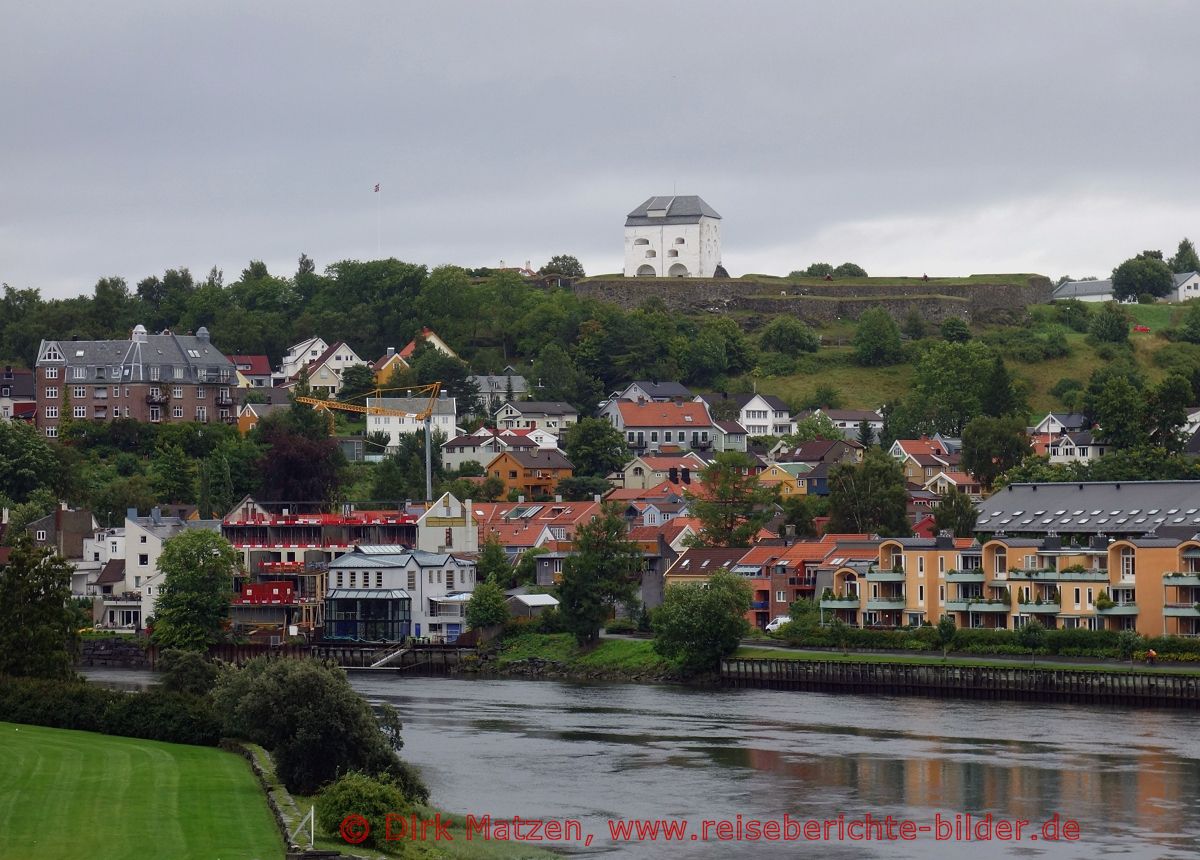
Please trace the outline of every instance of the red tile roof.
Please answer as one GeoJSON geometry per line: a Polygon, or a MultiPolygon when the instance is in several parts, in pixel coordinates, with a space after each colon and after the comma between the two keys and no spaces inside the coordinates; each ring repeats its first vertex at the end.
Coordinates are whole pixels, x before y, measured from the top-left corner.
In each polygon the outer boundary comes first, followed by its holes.
{"type": "MultiPolygon", "coordinates": [[[[403,359],[407,359],[411,357],[419,344],[418,338],[414,338],[398,353],[403,359]]],[[[427,327],[423,327],[419,336],[420,341],[423,342],[429,335],[433,334],[432,330],[427,327]]]]}
{"type": "Polygon", "coordinates": [[[617,404],[624,426],[628,428],[644,427],[649,428],[665,427],[692,428],[712,428],[712,421],[704,403],[689,402],[685,403],[663,403],[655,402],[639,403],[621,400],[617,404]]]}
{"type": "Polygon", "coordinates": [[[270,376],[272,371],[268,357],[264,355],[228,355],[227,357],[241,373],[253,376],[270,376]]]}

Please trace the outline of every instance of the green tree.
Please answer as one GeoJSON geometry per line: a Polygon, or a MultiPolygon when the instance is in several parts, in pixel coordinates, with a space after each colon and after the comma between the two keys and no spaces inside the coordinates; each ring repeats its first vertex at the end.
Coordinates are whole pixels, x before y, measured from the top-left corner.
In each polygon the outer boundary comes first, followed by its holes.
{"type": "Polygon", "coordinates": [[[901,331],[912,340],[919,340],[927,336],[929,332],[929,326],[926,320],[925,316],[919,308],[913,306],[905,316],[901,331]]]}
{"type": "Polygon", "coordinates": [[[555,491],[556,495],[561,495],[566,501],[590,501],[597,495],[603,496],[612,489],[612,485],[604,478],[596,477],[571,477],[561,479],[557,485],[555,491]]]}
{"type": "Polygon", "coordinates": [[[883,536],[907,536],[912,532],[907,515],[907,495],[902,468],[898,462],[879,449],[869,450],[861,464],[841,463],[830,468],[829,479],[830,532],[877,533],[883,536]]]}
{"type": "Polygon", "coordinates": [[[580,645],[596,642],[602,625],[614,606],[627,603],[635,597],[642,564],[641,551],[627,539],[625,522],[617,505],[605,505],[596,518],[578,528],[576,535],[576,552],[565,560],[559,589],[560,611],[567,629],[580,645]]]}
{"type": "Polygon", "coordinates": [[[577,258],[571,255],[562,254],[553,256],[539,271],[540,275],[555,274],[575,278],[582,278],[586,276],[583,266],[577,258]]]}
{"type": "Polygon", "coordinates": [[[253,432],[254,441],[260,445],[261,454],[256,466],[263,499],[275,501],[330,502],[335,498],[342,482],[345,459],[335,441],[321,431],[315,436],[307,429],[298,429],[290,413],[274,413],[261,420],[253,432]]]}
{"type": "Polygon", "coordinates": [[[900,361],[903,355],[899,329],[890,315],[882,308],[871,308],[860,315],[853,343],[855,359],[858,364],[866,366],[882,366],[894,364],[900,361]]]}
{"type": "Polygon", "coordinates": [[[574,475],[578,477],[603,477],[622,468],[629,458],[629,451],[622,433],[605,420],[594,418],[582,418],[579,422],[568,428],[564,436],[564,451],[574,467],[574,475]]]}
{"type": "Polygon", "coordinates": [[[1104,390],[1104,394],[1097,406],[1095,417],[1100,426],[1099,437],[1115,448],[1134,448],[1146,442],[1145,423],[1145,403],[1142,395],[1125,377],[1117,376],[1109,381],[1104,390]]]}
{"type": "Polygon", "coordinates": [[[205,530],[189,530],[165,541],[157,568],[164,575],[157,602],[153,640],[161,646],[188,650],[203,651],[221,639],[229,611],[232,594],[233,577],[238,567],[238,555],[231,545],[217,533],[205,530]]]}
{"type": "Polygon", "coordinates": [[[846,262],[833,269],[833,274],[838,277],[856,277],[863,278],[868,277],[866,270],[854,263],[846,262]]]}
{"type": "Polygon", "coordinates": [[[793,446],[816,440],[839,440],[845,438],[842,432],[825,413],[814,413],[796,422],[796,431],[783,437],[786,443],[793,446]]]}
{"type": "Polygon", "coordinates": [[[496,532],[489,532],[485,538],[476,562],[477,577],[480,582],[489,581],[507,584],[512,574],[513,566],[496,532]]]}
{"type": "Polygon", "coordinates": [[[998,354],[994,359],[983,385],[981,393],[982,408],[985,415],[996,417],[1018,414],[1021,410],[1019,399],[1013,385],[1012,379],[1002,358],[998,354]]]}
{"type": "Polygon", "coordinates": [[[804,270],[794,270],[789,275],[790,278],[822,278],[828,275],[832,275],[834,271],[834,265],[827,263],[812,263],[804,270]]]}
{"type": "Polygon", "coordinates": [[[1134,298],[1142,294],[1148,294],[1158,297],[1166,297],[1173,288],[1172,268],[1163,261],[1143,254],[1125,261],[1112,271],[1112,280],[1114,295],[1119,300],[1134,298]]]}
{"type": "Polygon", "coordinates": [[[196,500],[195,479],[193,462],[178,445],[167,444],[157,450],[151,464],[151,481],[156,495],[162,501],[171,503],[190,504],[196,500]]]}
{"type": "Polygon", "coordinates": [[[971,332],[966,322],[960,318],[956,317],[949,317],[943,321],[940,327],[940,334],[943,340],[950,342],[963,343],[971,340],[971,332]]]}
{"type": "Polygon", "coordinates": [[[940,530],[950,531],[957,537],[972,537],[978,513],[974,503],[968,495],[953,488],[947,493],[942,495],[938,503],[934,508],[935,525],[940,530]]]}
{"type": "Polygon", "coordinates": [[[675,585],[667,588],[661,605],[653,612],[654,650],[663,657],[676,663],[685,675],[717,671],[721,659],[732,654],[750,628],[744,614],[750,609],[752,594],[750,587],[742,577],[722,570],[716,572],[703,584],[698,583],[675,585]]]}
{"type": "Polygon", "coordinates": [[[1115,302],[1109,302],[1102,305],[1092,317],[1089,326],[1089,333],[1099,342],[1120,344],[1128,342],[1129,320],[1127,312],[1115,302]]]}
{"type": "Polygon", "coordinates": [[[13,536],[11,553],[7,565],[0,568],[0,640],[0,675],[63,678],[71,678],[79,640],[78,629],[73,625],[74,613],[70,606],[72,566],[50,548],[37,548],[27,534],[22,531],[13,536]]]}
{"type": "Polygon", "coordinates": [[[418,775],[394,754],[402,746],[399,721],[394,709],[385,705],[378,718],[369,703],[350,686],[344,671],[332,663],[313,660],[284,660],[259,657],[239,669],[225,669],[213,693],[214,706],[221,718],[226,736],[242,738],[270,749],[279,778],[291,792],[312,795],[340,775],[355,771],[393,780],[409,802],[426,802],[429,794],[418,775]]]}
{"type": "Polygon", "coordinates": [[[919,401],[931,416],[935,427],[940,432],[955,436],[961,435],[966,424],[983,412],[983,402],[993,363],[992,351],[982,343],[974,341],[965,343],[934,342],[917,363],[914,378],[914,389],[919,401]]]}
{"type": "Polygon", "coordinates": [[[1192,242],[1186,237],[1180,241],[1176,254],[1170,260],[1170,266],[1173,273],[1184,273],[1200,271],[1200,258],[1192,242]]]}
{"type": "Polygon", "coordinates": [[[940,618],[935,628],[935,646],[941,649],[944,661],[947,657],[948,651],[952,644],[957,631],[953,615],[949,613],[944,613],[940,618]]]}
{"type": "Polygon", "coordinates": [[[1019,465],[1030,453],[1029,441],[1026,435],[1024,422],[1018,417],[1004,417],[1000,418],[980,417],[970,422],[963,430],[961,457],[962,467],[977,478],[985,488],[991,489],[998,476],[1019,465]]]}
{"type": "Polygon", "coordinates": [[[16,503],[25,502],[32,493],[40,488],[56,489],[61,482],[60,463],[53,448],[33,425],[18,421],[0,421],[0,495],[16,503]]]}
{"type": "Polygon", "coordinates": [[[796,537],[805,538],[815,537],[817,533],[815,522],[816,517],[824,515],[826,504],[824,500],[817,496],[799,495],[794,495],[783,500],[781,504],[783,511],[783,524],[794,526],[796,537]]]}
{"type": "Polygon", "coordinates": [[[868,449],[872,447],[876,441],[874,431],[868,420],[864,419],[859,424],[858,428],[857,441],[864,449],[868,449]]]}
{"type": "Polygon", "coordinates": [[[369,366],[363,364],[347,367],[342,373],[342,385],[337,395],[339,400],[344,402],[355,401],[360,401],[369,393],[378,387],[375,378],[375,374],[369,366]]]}
{"type": "Polygon", "coordinates": [[[760,336],[760,344],[762,348],[792,356],[818,351],[820,342],[818,336],[806,325],[795,317],[781,314],[773,318],[763,329],[760,336]]]}
{"type": "Polygon", "coordinates": [[[1179,339],[1194,344],[1200,344],[1200,302],[1192,301],[1187,304],[1187,308],[1181,325],[1178,332],[1179,339]]]}
{"type": "Polygon", "coordinates": [[[1030,618],[1018,632],[1018,640],[1021,646],[1029,650],[1031,661],[1035,661],[1036,652],[1044,647],[1046,639],[1046,629],[1037,618],[1030,618]]]}
{"type": "Polygon", "coordinates": [[[1172,452],[1181,451],[1186,441],[1182,433],[1183,428],[1187,421],[1188,410],[1192,400],[1192,389],[1189,380],[1178,374],[1172,374],[1165,378],[1151,390],[1146,407],[1147,436],[1150,443],[1172,452]]]}
{"type": "Polygon", "coordinates": [[[760,485],[754,470],[754,461],[746,454],[739,452],[720,452],[698,475],[704,492],[697,494],[684,490],[691,515],[699,520],[701,529],[693,540],[695,545],[706,546],[741,547],[749,546],[759,531],[775,512],[774,507],[775,492],[773,488],[760,485]]]}
{"type": "Polygon", "coordinates": [[[466,622],[470,628],[480,628],[501,625],[507,622],[509,615],[505,593],[501,585],[492,579],[477,584],[466,608],[466,622]]]}
{"type": "Polygon", "coordinates": [[[325,833],[337,833],[345,820],[351,817],[366,819],[365,838],[357,844],[364,848],[386,848],[388,833],[396,834],[396,816],[403,816],[410,808],[409,801],[391,781],[378,779],[357,771],[351,771],[340,776],[320,793],[315,804],[317,822],[325,833]]]}

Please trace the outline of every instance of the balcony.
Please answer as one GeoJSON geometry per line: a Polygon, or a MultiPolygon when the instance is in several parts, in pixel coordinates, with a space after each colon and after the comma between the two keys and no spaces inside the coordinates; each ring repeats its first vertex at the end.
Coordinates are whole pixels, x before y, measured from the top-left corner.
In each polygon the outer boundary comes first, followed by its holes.
{"type": "Polygon", "coordinates": [[[884,611],[891,610],[903,610],[907,604],[903,597],[897,598],[874,598],[868,599],[866,608],[869,610],[880,610],[884,611]]]}
{"type": "Polygon", "coordinates": [[[1058,580],[1065,581],[1109,582],[1110,577],[1108,569],[1090,569],[1082,571],[1069,571],[1065,570],[1057,573],[1058,580]]]}
{"type": "Polygon", "coordinates": [[[1139,613],[1136,603],[1132,602],[1126,603],[1117,603],[1103,609],[1096,607],[1096,614],[1102,616],[1135,616],[1139,613]]]}
{"type": "Polygon", "coordinates": [[[950,583],[962,583],[966,584],[975,583],[983,583],[985,579],[985,575],[983,571],[979,569],[974,570],[956,571],[947,571],[945,579],[950,583]]]}
{"type": "Polygon", "coordinates": [[[1177,604],[1169,603],[1164,606],[1163,613],[1165,617],[1200,618],[1200,609],[1197,608],[1200,604],[1177,604]]]}
{"type": "MultiPolygon", "coordinates": [[[[1007,579],[1012,580],[1054,580],[1058,578],[1058,572],[1053,569],[1018,569],[1014,568],[1007,571],[1007,579]]],[[[996,578],[1000,578],[998,573],[996,578]]]]}
{"type": "Polygon", "coordinates": [[[1163,584],[1170,586],[1200,586],[1200,572],[1193,573],[1189,572],[1176,572],[1174,573],[1168,573],[1163,576],[1163,584]]]}
{"type": "Polygon", "coordinates": [[[948,611],[986,612],[991,613],[1008,613],[1011,607],[1009,601],[986,601],[982,599],[966,599],[968,600],[948,601],[945,605],[948,611]]]}
{"type": "Polygon", "coordinates": [[[750,605],[751,609],[758,610],[769,610],[770,606],[770,600],[765,600],[763,601],[752,601],[750,605]]]}
{"type": "Polygon", "coordinates": [[[825,609],[857,609],[860,604],[858,596],[835,596],[833,597],[822,597],[820,601],[820,608],[825,609]]]}
{"type": "Polygon", "coordinates": [[[866,579],[871,582],[906,582],[906,574],[904,571],[886,570],[879,570],[869,569],[866,574],[866,579]]]}
{"type": "Polygon", "coordinates": [[[1062,611],[1059,602],[1036,602],[1032,603],[1022,602],[1018,602],[1018,612],[1022,614],[1036,614],[1055,615],[1062,611]]]}
{"type": "Polygon", "coordinates": [[[155,394],[150,393],[145,396],[145,400],[148,404],[155,405],[162,405],[170,402],[169,396],[164,393],[155,394]]]}

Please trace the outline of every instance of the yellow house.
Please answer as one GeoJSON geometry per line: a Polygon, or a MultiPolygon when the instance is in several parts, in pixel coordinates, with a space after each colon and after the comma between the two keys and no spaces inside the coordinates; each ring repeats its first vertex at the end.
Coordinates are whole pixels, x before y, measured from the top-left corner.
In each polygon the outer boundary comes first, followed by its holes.
{"type": "Polygon", "coordinates": [[[758,475],[758,480],[761,485],[771,487],[777,487],[780,497],[785,499],[794,496],[807,494],[807,482],[801,482],[796,476],[789,473],[777,464],[771,464],[758,475]]]}
{"type": "Polygon", "coordinates": [[[371,364],[376,385],[380,387],[385,387],[396,370],[408,369],[409,365],[401,355],[394,348],[390,347],[384,355],[371,364]]]}

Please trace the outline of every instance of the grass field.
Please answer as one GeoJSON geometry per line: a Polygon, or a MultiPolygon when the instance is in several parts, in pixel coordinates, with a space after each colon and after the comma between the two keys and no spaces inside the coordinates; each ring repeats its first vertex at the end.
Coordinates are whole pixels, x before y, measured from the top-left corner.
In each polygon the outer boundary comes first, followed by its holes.
{"type": "Polygon", "coordinates": [[[105,860],[168,858],[182,860],[279,860],[285,852],[263,795],[246,761],[234,754],[215,749],[0,722],[0,859],[7,860],[73,860],[84,857],[105,860]]]}
{"type": "Polygon", "coordinates": [[[622,672],[670,671],[672,667],[654,652],[651,640],[602,639],[594,648],[585,651],[578,648],[570,634],[524,633],[504,638],[496,662],[502,667],[517,661],[533,657],[561,663],[576,669],[622,672]]]}
{"type": "MultiPolygon", "coordinates": [[[[734,656],[741,658],[810,661],[863,662],[916,665],[948,665],[997,668],[1028,667],[1076,671],[1119,672],[1129,672],[1129,663],[1090,664],[1055,662],[1053,658],[1039,657],[1034,663],[1025,658],[1016,657],[1006,660],[990,660],[986,657],[952,656],[945,660],[938,654],[921,655],[903,654],[849,653],[791,650],[780,648],[756,648],[747,646],[739,648],[734,656]]],[[[1186,666],[1157,666],[1154,671],[1193,675],[1200,674],[1198,668],[1186,666]]],[[[1146,668],[1143,664],[1136,664],[1133,668],[1140,671],[1146,668]]]]}

